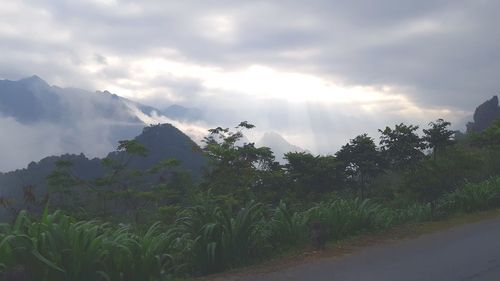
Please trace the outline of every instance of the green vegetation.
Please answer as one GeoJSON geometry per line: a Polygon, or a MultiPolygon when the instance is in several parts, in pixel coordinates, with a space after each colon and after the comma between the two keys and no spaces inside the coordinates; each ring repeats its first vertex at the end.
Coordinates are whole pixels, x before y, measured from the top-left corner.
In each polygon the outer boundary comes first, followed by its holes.
{"type": "MultiPolygon", "coordinates": [[[[16,213],[12,223],[2,224],[0,230],[0,272],[6,276],[22,276],[20,280],[102,280],[122,281],[147,280],[156,281],[209,274],[254,263],[291,249],[297,249],[311,244],[312,226],[320,227],[323,240],[336,241],[360,234],[381,231],[403,224],[427,221],[463,212],[473,212],[500,207],[500,149],[496,141],[498,122],[484,132],[467,135],[458,141],[454,139],[446,121],[438,120],[429,124],[422,137],[417,134],[418,126],[401,124],[381,130],[380,147],[366,134],[355,137],[334,155],[313,155],[306,153],[291,152],[285,156],[286,164],[276,162],[271,149],[248,143],[240,144],[244,130],[254,128],[251,124],[242,121],[234,131],[222,128],[211,129],[202,149],[210,162],[201,180],[195,181],[178,169],[179,161],[173,159],[161,160],[147,171],[131,169],[127,164],[133,158],[146,156],[149,152],[138,141],[121,141],[119,149],[128,157],[104,159],[109,171],[105,176],[94,180],[83,180],[73,175],[71,162],[60,162],[47,179],[50,188],[48,194],[37,194],[31,189],[25,189],[25,210],[16,213]]],[[[1,205],[9,209],[9,198],[0,198],[1,205]]]]}
{"type": "MultiPolygon", "coordinates": [[[[52,214],[44,213],[41,218],[33,220],[27,212],[21,212],[13,224],[3,224],[0,236],[0,264],[4,270],[20,267],[25,269],[25,273],[35,277],[41,281],[76,280],[170,280],[177,276],[208,274],[251,263],[292,247],[303,246],[309,242],[308,225],[312,220],[320,220],[326,227],[327,239],[332,241],[363,233],[382,230],[405,223],[433,220],[433,213],[429,204],[416,204],[403,208],[394,208],[366,199],[343,199],[339,198],[319,203],[306,211],[290,211],[284,202],[273,208],[266,208],[261,203],[251,202],[234,214],[213,202],[181,210],[177,221],[169,226],[155,223],[145,230],[139,230],[127,225],[113,225],[96,221],[79,221],[58,211],[52,214]]],[[[463,211],[476,211],[500,207],[500,177],[476,185],[468,184],[464,188],[448,194],[442,198],[439,208],[441,216],[463,211]]]]}

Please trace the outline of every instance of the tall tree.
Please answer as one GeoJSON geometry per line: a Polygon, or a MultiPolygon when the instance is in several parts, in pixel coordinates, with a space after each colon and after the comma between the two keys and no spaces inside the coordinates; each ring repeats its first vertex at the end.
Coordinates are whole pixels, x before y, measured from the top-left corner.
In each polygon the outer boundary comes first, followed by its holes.
{"type": "Polygon", "coordinates": [[[417,134],[418,126],[410,125],[401,124],[396,125],[394,129],[387,127],[383,130],[378,129],[381,134],[380,140],[381,150],[384,157],[389,165],[393,168],[398,169],[402,169],[410,167],[419,162],[424,156],[423,150],[426,146],[422,139],[417,134]]]}
{"type": "Polygon", "coordinates": [[[338,186],[339,178],[336,173],[339,162],[335,157],[330,155],[326,156],[313,156],[312,154],[304,152],[288,152],[284,157],[288,163],[284,166],[287,174],[294,186],[296,196],[303,197],[311,197],[318,200],[320,196],[326,192],[333,191],[337,185],[338,186]]]}
{"type": "Polygon", "coordinates": [[[336,154],[337,159],[341,161],[342,163],[341,169],[344,174],[346,179],[356,184],[359,189],[360,197],[364,197],[369,184],[376,176],[382,172],[382,159],[380,154],[376,147],[373,139],[366,134],[362,134],[350,140],[350,142],[343,146],[341,148],[336,154]]]}
{"type": "Polygon", "coordinates": [[[430,129],[423,129],[424,135],[423,139],[426,143],[427,147],[433,150],[433,157],[436,161],[437,154],[446,148],[446,147],[455,143],[454,137],[455,133],[454,131],[448,129],[451,123],[443,120],[444,119],[439,119],[434,122],[429,123],[430,129]]]}
{"type": "Polygon", "coordinates": [[[261,174],[276,167],[275,159],[272,151],[267,147],[256,147],[254,143],[240,143],[244,136],[243,130],[255,128],[254,126],[245,121],[235,127],[236,131],[232,131],[228,128],[223,128],[219,127],[209,130],[209,136],[205,137],[204,141],[205,145],[202,149],[209,159],[210,166],[207,170],[204,177],[204,187],[210,189],[218,195],[225,196],[228,201],[229,205],[236,206],[254,197],[254,190],[259,181],[261,174]]]}

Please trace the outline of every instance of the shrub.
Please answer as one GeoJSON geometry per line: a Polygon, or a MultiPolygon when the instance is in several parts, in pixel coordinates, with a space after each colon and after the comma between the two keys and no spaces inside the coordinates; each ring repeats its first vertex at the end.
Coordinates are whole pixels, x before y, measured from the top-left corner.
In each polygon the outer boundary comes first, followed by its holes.
{"type": "Polygon", "coordinates": [[[486,181],[479,183],[468,183],[462,188],[450,193],[446,194],[440,202],[439,208],[442,212],[451,213],[458,211],[461,212],[468,212],[485,210],[494,208],[500,206],[500,177],[492,178],[486,181]]]}
{"type": "Polygon", "coordinates": [[[233,266],[244,264],[258,257],[264,245],[265,236],[262,231],[263,217],[263,205],[255,202],[251,202],[237,213],[235,217],[232,217],[231,212],[218,206],[202,205],[187,209],[178,221],[179,226],[181,231],[187,234],[191,242],[190,250],[193,262],[192,266],[195,271],[204,274],[217,272],[233,266]]]}

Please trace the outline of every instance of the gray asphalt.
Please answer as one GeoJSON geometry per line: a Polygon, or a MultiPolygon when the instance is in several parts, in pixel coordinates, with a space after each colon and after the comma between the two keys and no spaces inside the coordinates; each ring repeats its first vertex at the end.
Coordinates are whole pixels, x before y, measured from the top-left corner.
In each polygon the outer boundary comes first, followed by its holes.
{"type": "Polygon", "coordinates": [[[374,280],[389,281],[466,281],[500,281],[500,218],[497,218],[457,227],[441,232],[426,235],[410,240],[406,240],[368,247],[347,256],[334,258],[327,258],[311,261],[292,268],[284,269],[280,271],[251,276],[237,277],[231,280],[246,281],[357,281],[370,281],[374,280]]]}

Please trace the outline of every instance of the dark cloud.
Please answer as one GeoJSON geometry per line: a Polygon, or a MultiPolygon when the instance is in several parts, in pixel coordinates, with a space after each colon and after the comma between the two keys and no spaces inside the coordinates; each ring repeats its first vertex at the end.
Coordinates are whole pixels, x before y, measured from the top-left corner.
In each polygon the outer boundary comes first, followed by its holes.
{"type": "MultiPolygon", "coordinates": [[[[26,38],[16,40],[0,39],[6,48],[22,48],[27,55],[39,52],[49,55],[44,48],[65,49],[67,53],[82,48],[89,48],[122,56],[131,56],[151,53],[160,48],[173,48],[191,61],[217,65],[227,69],[255,63],[305,70],[321,76],[341,78],[347,84],[378,85],[393,85],[412,88],[412,98],[423,104],[436,104],[467,109],[480,100],[492,95],[500,86],[495,78],[500,70],[499,41],[497,27],[500,22],[500,1],[416,1],[404,0],[354,1],[317,1],[277,2],[261,1],[167,1],[83,1],[27,1],[27,5],[46,11],[52,26],[70,34],[67,41],[49,44],[26,38]],[[217,27],[202,19],[212,17],[227,17],[235,23],[233,35],[217,32],[217,27]],[[315,47],[321,50],[315,57],[307,60],[280,56],[283,52],[299,51],[315,47]],[[223,39],[233,36],[232,41],[223,39]]],[[[55,60],[60,60],[60,52],[53,53],[55,60]]]]}

